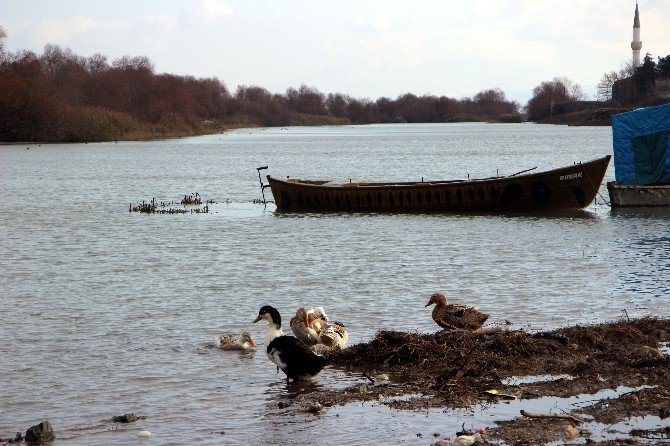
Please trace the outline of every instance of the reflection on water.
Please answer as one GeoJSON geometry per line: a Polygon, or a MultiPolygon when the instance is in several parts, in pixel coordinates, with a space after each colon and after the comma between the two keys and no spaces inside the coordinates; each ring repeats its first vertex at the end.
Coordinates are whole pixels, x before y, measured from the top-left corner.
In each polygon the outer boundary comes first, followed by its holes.
{"type": "Polygon", "coordinates": [[[634,302],[635,308],[650,311],[655,311],[655,302],[652,298],[658,298],[662,299],[670,294],[670,285],[665,281],[658,278],[667,276],[670,269],[670,263],[667,258],[670,253],[670,237],[667,232],[670,222],[670,210],[658,208],[624,208],[611,210],[616,239],[613,250],[620,275],[616,288],[623,295],[630,296],[634,302]]]}
{"type": "MultiPolygon", "coordinates": [[[[158,444],[197,442],[208,444],[312,443],[311,431],[327,436],[345,433],[351,444],[367,444],[370,437],[395,438],[421,424],[421,416],[407,417],[385,407],[372,428],[364,423],[367,405],[351,416],[331,408],[322,417],[286,411],[276,405],[302,389],[288,386],[260,347],[256,352],[225,352],[209,347],[220,333],[247,330],[261,340],[266,329],[251,324],[261,305],[273,304],[287,320],[299,306],[324,306],[331,317],[347,325],[351,343],[370,340],[379,329],[431,332],[437,329],[424,305],[432,292],[441,291],[454,301],[476,305],[491,314],[491,325],[509,320],[516,327],[546,328],[615,319],[621,317],[668,313],[668,285],[662,279],[669,269],[668,215],[660,210],[612,211],[600,201],[579,212],[542,214],[279,214],[273,206],[251,203],[260,196],[256,166],[268,164],[270,175],[372,181],[480,177],[510,174],[536,165],[545,170],[606,155],[611,149],[610,129],[530,125],[449,124],[237,130],[228,134],[163,141],[86,145],[59,144],[36,147],[0,146],[0,276],[1,298],[0,387],[0,437],[7,437],[49,418],[62,444],[134,443],[139,430],[148,429],[158,444]],[[128,212],[128,204],[150,197],[169,202],[193,191],[216,201],[209,214],[149,215],[128,212]],[[131,411],[149,417],[131,426],[114,425],[110,418],[131,411]]],[[[313,385],[328,388],[350,385],[361,378],[326,368],[313,385]]]]}
{"type": "MultiPolygon", "coordinates": [[[[315,212],[306,212],[278,211],[273,203],[269,203],[264,211],[274,211],[274,215],[279,218],[342,218],[346,217],[365,218],[377,218],[385,216],[399,216],[408,215],[412,216],[423,215],[453,216],[468,217],[484,217],[507,218],[516,219],[521,218],[546,220],[547,219],[588,219],[599,218],[592,211],[580,209],[578,210],[555,210],[533,211],[505,211],[501,212],[487,211],[476,211],[464,213],[458,212],[441,213],[431,212],[420,213],[414,212],[391,211],[382,213],[368,212],[358,213],[353,211],[349,212],[344,211],[319,213],[315,212]]],[[[258,212],[258,210],[250,212],[249,216],[258,212]]]]}
{"type": "Polygon", "coordinates": [[[667,220],[670,216],[667,208],[657,207],[616,207],[610,209],[611,215],[616,218],[627,219],[636,219],[667,220]]]}

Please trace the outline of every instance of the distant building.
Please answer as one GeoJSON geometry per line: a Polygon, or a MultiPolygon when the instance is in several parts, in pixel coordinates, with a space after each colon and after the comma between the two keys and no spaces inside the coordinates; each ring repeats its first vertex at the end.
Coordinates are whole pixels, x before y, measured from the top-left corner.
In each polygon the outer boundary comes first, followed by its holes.
{"type": "Polygon", "coordinates": [[[642,42],[640,39],[640,23],[638,5],[636,1],[633,29],[633,39],[631,43],[632,55],[632,59],[633,67],[638,67],[640,64],[640,53],[642,46],[642,42]]]}
{"type": "MultiPolygon", "coordinates": [[[[612,98],[623,105],[636,104],[642,100],[646,100],[660,98],[670,98],[670,79],[657,78],[650,84],[641,89],[635,84],[634,77],[632,76],[616,81],[612,86],[612,98]]],[[[640,53],[642,46],[642,42],[640,38],[640,21],[638,4],[636,3],[633,27],[633,39],[631,43],[633,68],[640,67],[640,53]]]]}

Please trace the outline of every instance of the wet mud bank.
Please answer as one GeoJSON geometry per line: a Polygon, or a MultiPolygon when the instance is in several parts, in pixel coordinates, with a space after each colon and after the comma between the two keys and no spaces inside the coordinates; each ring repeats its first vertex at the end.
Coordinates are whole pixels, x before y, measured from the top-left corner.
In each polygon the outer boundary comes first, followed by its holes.
{"type": "Polygon", "coordinates": [[[360,376],[360,383],[340,390],[320,389],[298,395],[290,404],[309,409],[325,407],[363,401],[376,401],[397,409],[414,410],[471,408],[475,410],[483,404],[500,404],[515,401],[522,409],[524,400],[578,398],[584,402],[544,413],[516,412],[516,416],[488,427],[486,441],[492,444],[527,445],[552,444],[616,444],[670,444],[670,358],[667,344],[670,340],[670,319],[644,318],[584,326],[578,326],[543,332],[505,331],[487,334],[465,331],[449,331],[427,334],[380,331],[372,341],[351,346],[331,357],[331,366],[360,376]],[[597,426],[627,422],[629,429],[606,441],[607,435],[592,435],[597,426]],[[646,417],[657,419],[656,429],[642,429],[645,423],[636,421],[646,417]]]}

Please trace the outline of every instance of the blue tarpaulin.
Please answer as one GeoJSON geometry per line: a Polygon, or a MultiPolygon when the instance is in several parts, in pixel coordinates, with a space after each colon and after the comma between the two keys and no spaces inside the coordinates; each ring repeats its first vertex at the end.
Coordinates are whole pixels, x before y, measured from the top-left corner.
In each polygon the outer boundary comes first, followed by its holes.
{"type": "Polygon", "coordinates": [[[644,108],[612,116],[612,126],[615,172],[616,180],[619,184],[628,185],[670,184],[670,103],[659,106],[644,108]]]}

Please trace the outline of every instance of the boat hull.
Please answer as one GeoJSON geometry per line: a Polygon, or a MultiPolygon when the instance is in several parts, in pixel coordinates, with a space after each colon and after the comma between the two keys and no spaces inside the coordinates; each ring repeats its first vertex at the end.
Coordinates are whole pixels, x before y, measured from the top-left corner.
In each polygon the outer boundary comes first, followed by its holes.
{"type": "Polygon", "coordinates": [[[593,201],[602,182],[611,157],[609,155],[599,159],[549,171],[522,175],[463,181],[408,182],[396,183],[335,183],[323,181],[305,181],[294,179],[282,179],[268,175],[268,180],[278,211],[299,212],[442,212],[556,210],[584,208],[593,201]]]}
{"type": "Polygon", "coordinates": [[[628,185],[620,185],[615,182],[608,182],[607,185],[610,201],[612,207],[666,207],[670,206],[670,185],[650,185],[646,186],[628,185]]]}

